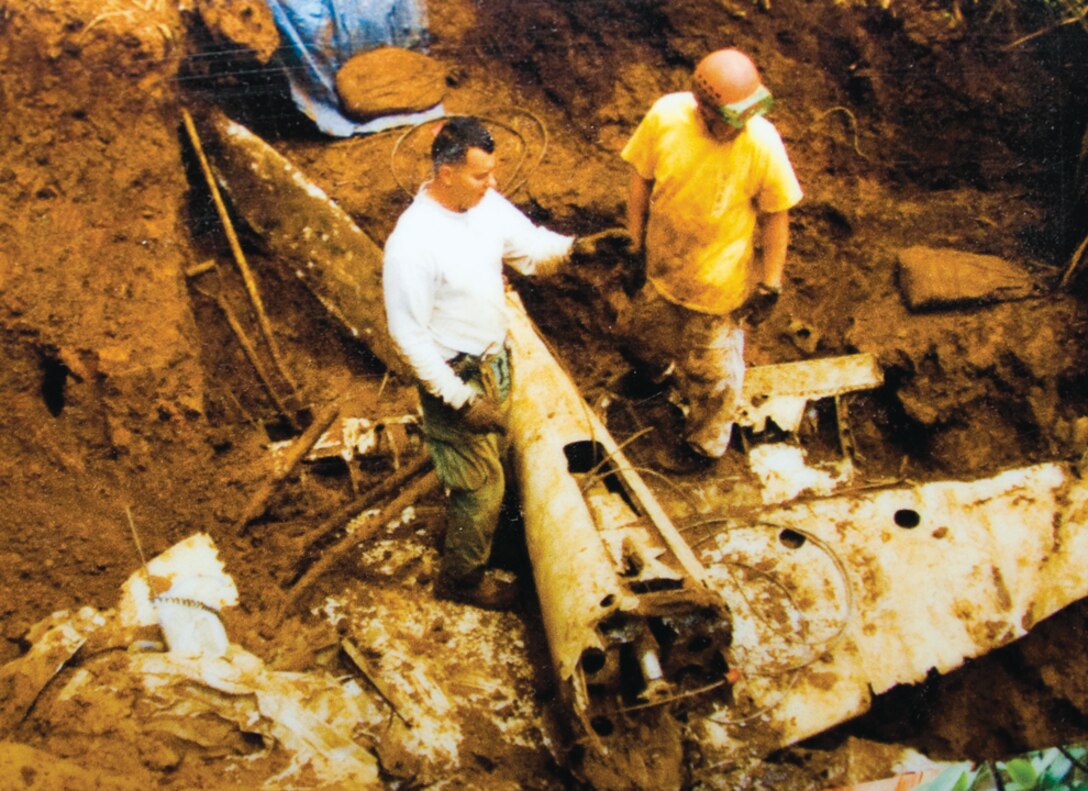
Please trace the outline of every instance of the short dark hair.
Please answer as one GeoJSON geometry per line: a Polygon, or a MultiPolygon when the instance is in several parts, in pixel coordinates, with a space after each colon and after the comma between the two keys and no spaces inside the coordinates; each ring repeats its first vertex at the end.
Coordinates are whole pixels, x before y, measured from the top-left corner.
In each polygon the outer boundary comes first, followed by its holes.
{"type": "Polygon", "coordinates": [[[478,148],[488,153],[493,153],[495,146],[492,136],[483,124],[475,118],[466,116],[453,116],[448,118],[434,138],[431,149],[433,165],[435,169],[444,164],[460,164],[465,162],[469,148],[478,148]]]}

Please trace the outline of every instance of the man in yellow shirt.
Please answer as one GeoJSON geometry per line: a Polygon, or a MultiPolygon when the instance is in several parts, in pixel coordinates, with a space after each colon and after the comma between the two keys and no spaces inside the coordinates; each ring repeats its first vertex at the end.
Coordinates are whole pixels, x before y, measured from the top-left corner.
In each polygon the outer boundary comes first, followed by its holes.
{"type": "Polygon", "coordinates": [[[727,449],[744,374],[744,321],[757,324],[773,305],[780,291],[789,239],[789,211],[803,196],[779,133],[764,116],[772,100],[749,56],[735,49],[722,49],[705,57],[694,71],[692,92],[669,94],[656,101],[620,155],[631,165],[627,222],[634,250],[645,254],[647,283],[618,318],[618,330],[628,349],[658,376],[672,370],[686,420],[686,444],[679,460],[686,466],[722,457],[727,449]],[[760,256],[754,249],[759,234],[760,256]]]}

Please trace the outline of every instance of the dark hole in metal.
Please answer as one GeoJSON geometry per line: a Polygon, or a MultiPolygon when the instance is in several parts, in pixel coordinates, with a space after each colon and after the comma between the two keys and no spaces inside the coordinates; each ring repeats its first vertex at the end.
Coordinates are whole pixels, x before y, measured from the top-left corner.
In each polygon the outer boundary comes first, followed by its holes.
{"type": "Polygon", "coordinates": [[[788,529],[784,529],[779,534],[779,539],[782,544],[788,548],[793,549],[798,549],[805,543],[806,539],[803,535],[795,531],[788,529]]]}
{"type": "Polygon", "coordinates": [[[593,648],[589,648],[582,652],[581,661],[581,665],[585,673],[592,675],[598,672],[605,666],[606,656],[604,652],[599,649],[593,648]]]}
{"type": "Polygon", "coordinates": [[[895,512],[893,518],[897,526],[908,529],[917,527],[921,521],[920,515],[912,509],[900,509],[895,512]]]}
{"type": "Polygon", "coordinates": [[[568,471],[575,474],[586,473],[595,468],[607,455],[602,446],[598,443],[586,440],[569,443],[563,447],[568,463],[568,471]]]}
{"type": "Polygon", "coordinates": [[[590,723],[594,731],[601,736],[610,736],[614,731],[615,727],[613,722],[607,717],[599,715],[591,719],[590,723]]]}

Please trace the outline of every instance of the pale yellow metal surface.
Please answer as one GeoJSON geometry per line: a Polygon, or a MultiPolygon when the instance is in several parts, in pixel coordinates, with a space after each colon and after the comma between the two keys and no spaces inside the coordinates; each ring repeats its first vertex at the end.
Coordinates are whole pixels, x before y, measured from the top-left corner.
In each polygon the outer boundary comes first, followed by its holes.
{"type": "Polygon", "coordinates": [[[768,418],[772,418],[781,429],[795,431],[809,401],[877,387],[883,383],[883,375],[875,354],[865,353],[752,367],[746,371],[738,420],[739,424],[762,430],[768,418]]]}
{"type": "MultiPolygon", "coordinates": [[[[572,679],[582,651],[589,647],[604,648],[594,629],[598,623],[620,607],[626,598],[577,481],[569,472],[565,446],[592,438],[592,413],[530,325],[518,301],[510,301],[514,378],[510,428],[526,526],[526,539],[552,658],[561,679],[572,679]]],[[[628,511],[630,520],[638,515],[628,511]]]]}
{"type": "Polygon", "coordinates": [[[588,727],[588,721],[605,718],[622,730],[630,681],[621,665],[620,654],[639,658],[643,700],[665,699],[679,690],[673,686],[687,668],[720,668],[714,681],[721,681],[724,670],[720,654],[728,635],[728,609],[706,582],[703,567],[652,494],[536,332],[516,296],[509,299],[514,377],[510,430],[524,515],[526,539],[550,650],[561,686],[597,749],[603,744],[588,727]],[[660,643],[651,633],[675,629],[676,639],[660,643]],[[572,462],[573,448],[587,456],[572,462]]]}
{"type": "Polygon", "coordinates": [[[528,415],[526,435],[518,437],[517,446],[528,446],[545,438],[560,449],[558,455],[552,450],[551,455],[566,473],[566,461],[561,451],[563,445],[578,441],[593,441],[599,445],[602,458],[607,458],[620,479],[634,507],[632,517],[645,516],[692,580],[703,582],[704,570],[677,530],[671,519],[629,461],[596,413],[585,403],[576,387],[540,338],[515,294],[508,297],[508,312],[511,318],[510,334],[518,352],[519,374],[515,380],[515,413],[528,415]]]}
{"type": "Polygon", "coordinates": [[[704,524],[692,538],[713,582],[731,604],[735,626],[730,664],[746,674],[735,689],[737,705],[698,723],[701,739],[728,752],[762,741],[765,749],[798,741],[866,711],[873,694],[923,680],[932,668],[943,674],[1020,636],[1040,620],[1088,594],[1088,488],[1062,464],[1042,464],[971,482],[942,482],[804,502],[760,511],[741,520],[704,524]]]}

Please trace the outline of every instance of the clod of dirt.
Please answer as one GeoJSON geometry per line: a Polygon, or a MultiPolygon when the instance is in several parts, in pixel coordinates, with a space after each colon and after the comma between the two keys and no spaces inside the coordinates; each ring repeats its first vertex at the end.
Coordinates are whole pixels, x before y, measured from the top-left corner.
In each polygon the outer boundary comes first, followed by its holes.
{"type": "Polygon", "coordinates": [[[250,51],[259,63],[268,64],[280,46],[280,39],[271,10],[262,0],[198,0],[195,9],[215,44],[228,45],[232,48],[240,47],[250,51]]]}
{"type": "Polygon", "coordinates": [[[143,784],[135,779],[117,774],[88,771],[74,762],[59,758],[55,755],[23,744],[5,741],[0,743],[0,776],[9,780],[18,779],[25,788],[90,788],[107,785],[120,791],[144,788],[143,784]]]}
{"type": "Polygon", "coordinates": [[[362,121],[396,113],[413,112],[434,107],[446,93],[446,69],[441,63],[421,53],[395,47],[383,47],[358,54],[336,73],[336,91],[347,114],[362,121]]]}
{"type": "Polygon", "coordinates": [[[916,245],[898,251],[898,274],[899,284],[908,307],[914,311],[961,305],[965,303],[1003,301],[1031,296],[1039,287],[1022,267],[996,256],[975,254],[947,248],[936,248],[916,245]]]}
{"type": "Polygon", "coordinates": [[[445,69],[439,62],[421,53],[394,47],[384,47],[356,55],[341,68],[336,77],[336,88],[345,112],[361,121],[385,115],[424,110],[441,103],[445,90],[445,69]]]}

